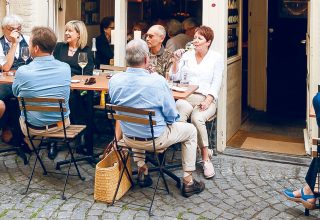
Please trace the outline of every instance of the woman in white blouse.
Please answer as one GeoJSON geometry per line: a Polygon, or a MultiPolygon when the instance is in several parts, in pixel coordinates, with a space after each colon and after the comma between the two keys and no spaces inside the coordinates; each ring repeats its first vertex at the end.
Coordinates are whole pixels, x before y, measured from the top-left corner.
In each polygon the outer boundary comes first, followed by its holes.
{"type": "Polygon", "coordinates": [[[182,72],[181,68],[183,64],[187,66],[182,68],[187,71],[189,83],[194,85],[198,85],[199,89],[192,95],[185,100],[176,100],[177,108],[180,114],[180,121],[186,121],[189,117],[192,123],[194,124],[198,132],[198,145],[201,150],[201,154],[203,162],[204,176],[207,178],[212,178],[215,174],[214,168],[210,158],[212,155],[212,151],[208,150],[209,142],[205,123],[215,114],[217,108],[216,104],[222,80],[222,76],[224,67],[223,58],[219,53],[209,49],[214,37],[213,30],[209,27],[205,26],[201,26],[196,29],[193,41],[194,49],[186,51],[182,48],[174,52],[173,63],[171,69],[171,73],[174,77],[172,78],[181,79],[182,72]]]}

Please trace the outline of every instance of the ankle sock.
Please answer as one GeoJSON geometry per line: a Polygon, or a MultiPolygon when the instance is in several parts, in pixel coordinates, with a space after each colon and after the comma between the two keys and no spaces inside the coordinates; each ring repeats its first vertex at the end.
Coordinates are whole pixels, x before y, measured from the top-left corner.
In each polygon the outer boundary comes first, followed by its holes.
{"type": "Polygon", "coordinates": [[[188,172],[184,172],[183,175],[183,182],[188,185],[192,185],[193,183],[192,173],[188,172]]]}
{"type": "Polygon", "coordinates": [[[139,161],[137,162],[138,170],[142,170],[144,174],[144,175],[148,175],[148,167],[146,166],[145,161],[139,161]]]}

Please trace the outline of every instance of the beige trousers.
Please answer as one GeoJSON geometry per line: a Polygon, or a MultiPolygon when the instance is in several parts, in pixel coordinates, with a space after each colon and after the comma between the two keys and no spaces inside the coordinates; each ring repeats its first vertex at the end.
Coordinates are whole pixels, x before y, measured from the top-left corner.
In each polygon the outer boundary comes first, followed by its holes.
{"type": "Polygon", "coordinates": [[[200,108],[197,106],[206,99],[206,96],[205,96],[201,94],[193,94],[190,96],[185,100],[179,99],[176,103],[177,108],[180,115],[180,121],[185,122],[186,122],[188,118],[191,118],[191,123],[194,124],[197,130],[198,134],[198,145],[201,147],[207,147],[209,146],[208,135],[205,122],[206,123],[216,112],[216,101],[214,100],[210,105],[207,110],[203,111],[200,111],[200,108]]]}
{"type": "MultiPolygon", "coordinates": [[[[196,129],[192,124],[181,122],[175,122],[174,124],[168,125],[165,130],[161,136],[155,139],[155,144],[156,150],[166,149],[173,144],[181,142],[182,148],[182,166],[184,171],[193,171],[197,168],[195,166],[196,160],[197,138],[197,133],[196,129]]],[[[144,153],[144,150],[149,150],[149,151],[153,149],[152,141],[138,141],[127,138],[124,134],[123,138],[125,142],[129,147],[133,148],[133,151],[139,155],[139,158],[135,157],[134,160],[136,162],[145,160],[143,155],[141,158],[139,153],[144,153]]]]}
{"type": "MultiPolygon", "coordinates": [[[[30,136],[31,135],[35,136],[47,133],[52,133],[63,129],[63,125],[61,123],[61,126],[54,127],[52,128],[48,128],[41,130],[39,130],[33,129],[29,127],[30,136]]],[[[25,136],[26,137],[28,137],[26,123],[25,124],[25,119],[24,117],[20,117],[19,119],[20,125],[22,131],[25,136]]],[[[70,124],[69,116],[67,119],[66,117],[64,121],[65,123],[65,127],[67,128],[70,124]]],[[[35,146],[38,146],[40,144],[40,140],[34,140],[33,142],[35,146]]],[[[30,148],[32,149],[31,143],[30,142],[28,138],[24,138],[30,148]]]]}

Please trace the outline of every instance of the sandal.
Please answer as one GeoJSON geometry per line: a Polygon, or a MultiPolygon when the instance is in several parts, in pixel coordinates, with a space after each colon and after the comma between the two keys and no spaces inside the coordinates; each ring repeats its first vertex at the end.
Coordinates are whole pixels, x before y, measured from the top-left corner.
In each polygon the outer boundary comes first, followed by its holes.
{"type": "Polygon", "coordinates": [[[301,198],[299,198],[300,202],[302,203],[304,207],[310,210],[314,209],[316,208],[316,204],[314,203],[309,202],[306,200],[311,199],[315,199],[315,195],[305,195],[303,191],[303,187],[301,190],[301,198]]]}
{"type": "Polygon", "coordinates": [[[283,190],[283,193],[286,198],[292,201],[299,203],[301,203],[301,198],[299,197],[295,197],[294,193],[293,195],[293,190],[288,189],[284,189],[286,190],[283,190]]]}

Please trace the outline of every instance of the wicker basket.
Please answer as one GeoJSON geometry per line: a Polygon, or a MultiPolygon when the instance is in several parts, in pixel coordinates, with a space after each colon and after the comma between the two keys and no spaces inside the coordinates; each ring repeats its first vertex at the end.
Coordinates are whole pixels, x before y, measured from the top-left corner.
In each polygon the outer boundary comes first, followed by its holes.
{"type": "MultiPolygon", "coordinates": [[[[94,198],[95,200],[104,202],[108,203],[112,203],[112,200],[114,196],[119,179],[121,170],[123,166],[121,161],[119,161],[121,157],[118,157],[118,153],[112,150],[96,165],[95,177],[94,198]]],[[[126,171],[124,171],[123,177],[121,182],[119,188],[116,198],[118,200],[130,189],[131,185],[129,178],[126,171]]],[[[127,161],[127,165],[130,175],[132,175],[131,163],[130,156],[127,161]]]]}

